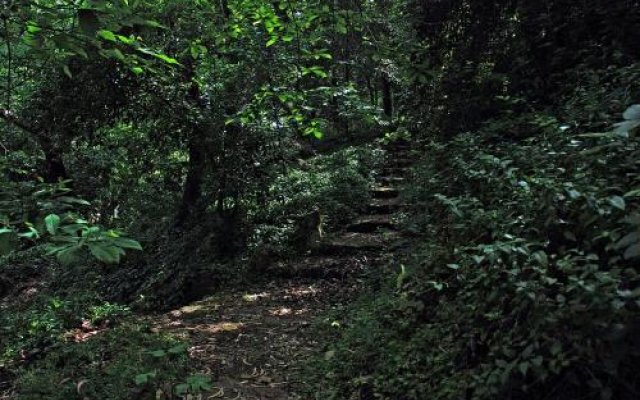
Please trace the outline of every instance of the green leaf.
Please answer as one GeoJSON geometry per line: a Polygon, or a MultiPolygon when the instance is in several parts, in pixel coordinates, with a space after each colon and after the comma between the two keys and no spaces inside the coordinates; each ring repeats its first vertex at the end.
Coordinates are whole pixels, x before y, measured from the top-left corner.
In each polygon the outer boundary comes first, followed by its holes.
{"type": "Polygon", "coordinates": [[[274,36],[272,36],[266,43],[266,47],[269,47],[273,45],[277,42],[278,38],[278,36],[276,35],[274,36]]]}
{"type": "Polygon", "coordinates": [[[630,191],[624,194],[624,197],[628,198],[631,197],[640,197],[640,189],[637,189],[630,191]]]}
{"type": "Polygon", "coordinates": [[[188,393],[189,389],[189,385],[185,383],[181,383],[181,384],[176,385],[174,389],[176,395],[183,395],[188,393]]]}
{"type": "Polygon", "coordinates": [[[139,75],[143,73],[144,71],[144,69],[140,67],[134,67],[130,69],[134,74],[139,75]]]}
{"type": "Polygon", "coordinates": [[[544,360],[542,356],[537,356],[531,360],[534,365],[538,367],[542,366],[544,360]]]}
{"type": "Polygon", "coordinates": [[[71,80],[73,77],[73,76],[67,64],[63,66],[63,71],[67,77],[69,77],[71,80]]]}
{"type": "Polygon", "coordinates": [[[92,204],[91,203],[85,200],[73,197],[67,196],[62,196],[56,199],[59,201],[64,202],[70,204],[75,204],[88,206],[92,204]]]}
{"type": "Polygon", "coordinates": [[[550,349],[551,354],[555,356],[559,354],[562,350],[562,346],[560,342],[554,342],[550,349]]]}
{"type": "Polygon", "coordinates": [[[114,33],[108,30],[99,30],[97,33],[99,37],[100,37],[108,41],[115,42],[117,41],[116,36],[114,33]]]}
{"type": "Polygon", "coordinates": [[[314,67],[310,70],[317,76],[321,78],[326,78],[329,76],[328,73],[327,73],[319,67],[314,67]]]}
{"type": "Polygon", "coordinates": [[[472,258],[476,264],[480,265],[485,259],[485,257],[483,256],[473,255],[472,258]]]}
{"type": "Polygon", "coordinates": [[[623,117],[626,120],[640,120],[640,104],[636,104],[631,106],[624,112],[623,117]]]}
{"type": "Polygon", "coordinates": [[[148,351],[150,352],[148,353],[154,357],[159,358],[165,357],[167,353],[164,350],[160,349],[158,350],[148,351]]]}
{"type": "Polygon", "coordinates": [[[187,378],[187,383],[192,393],[198,393],[196,392],[206,391],[211,389],[211,378],[205,375],[197,374],[187,378]]]}
{"type": "Polygon", "coordinates": [[[157,54],[153,54],[154,56],[155,57],[169,64],[174,65],[180,65],[180,63],[175,59],[164,54],[158,53],[157,54]]]}
{"type": "Polygon", "coordinates": [[[114,49],[110,52],[113,56],[115,58],[121,61],[125,61],[126,59],[125,55],[118,49],[114,49]]]}
{"type": "Polygon", "coordinates": [[[548,266],[548,258],[547,253],[541,250],[534,253],[533,252],[532,258],[538,262],[541,266],[546,267],[548,266]]]}
{"type": "Polygon", "coordinates": [[[401,264],[400,267],[401,270],[396,279],[396,287],[397,289],[401,289],[402,287],[407,274],[406,272],[406,268],[405,266],[401,264]]]}
{"type": "Polygon", "coordinates": [[[55,253],[57,260],[63,265],[70,265],[76,262],[78,257],[78,253],[79,253],[82,247],[79,245],[68,245],[61,248],[54,248],[52,253],[55,253]]]}
{"type": "Polygon", "coordinates": [[[148,383],[151,379],[156,377],[156,373],[154,372],[149,372],[151,373],[146,373],[140,374],[135,376],[134,381],[136,385],[142,385],[148,383]]]}
{"type": "Polygon", "coordinates": [[[627,248],[627,247],[640,241],[640,232],[636,231],[635,231],[626,235],[617,242],[616,242],[614,246],[616,249],[620,249],[627,248]]]}
{"type": "Polygon", "coordinates": [[[530,365],[529,362],[525,362],[527,361],[519,363],[518,368],[522,375],[526,375],[530,365]]]}
{"type": "Polygon", "coordinates": [[[114,264],[118,263],[123,252],[120,248],[112,245],[99,242],[95,242],[93,243],[89,243],[88,245],[90,253],[98,260],[109,264],[114,264]]]}
{"type": "Polygon", "coordinates": [[[624,258],[627,259],[637,258],[640,257],[640,243],[636,243],[628,248],[627,249],[624,254],[624,258]]]}
{"type": "Polygon", "coordinates": [[[629,133],[638,127],[640,127],[640,120],[629,120],[631,121],[626,121],[619,123],[614,124],[615,129],[615,133],[619,136],[624,138],[628,138],[629,137],[629,133]]]}
{"type": "Polygon", "coordinates": [[[187,345],[185,344],[179,344],[169,349],[167,352],[169,354],[175,355],[184,353],[187,349],[187,345]]]}
{"type": "Polygon", "coordinates": [[[116,35],[117,40],[125,44],[130,45],[136,42],[136,39],[132,37],[128,37],[121,35],[116,35]]]}
{"type": "Polygon", "coordinates": [[[44,219],[46,229],[49,234],[54,235],[55,235],[60,224],[61,220],[61,219],[58,215],[54,214],[50,214],[44,219]]]}
{"type": "Polygon", "coordinates": [[[611,196],[608,200],[609,204],[616,208],[624,211],[626,207],[625,199],[619,196],[611,196]]]}
{"type": "Polygon", "coordinates": [[[195,45],[191,45],[190,48],[190,52],[191,56],[193,59],[197,59],[199,57],[200,53],[200,51],[199,46],[195,45]]]}
{"type": "Polygon", "coordinates": [[[117,246],[126,249],[130,249],[142,251],[143,249],[141,245],[138,241],[131,239],[118,237],[118,238],[113,238],[112,243],[117,246]]]}
{"type": "Polygon", "coordinates": [[[31,226],[28,227],[28,232],[26,232],[18,234],[19,237],[22,238],[34,240],[39,238],[40,237],[39,233],[36,229],[31,226]]]}
{"type": "Polygon", "coordinates": [[[163,29],[167,29],[167,27],[163,25],[156,21],[152,20],[145,20],[144,23],[144,25],[149,27],[163,29]]]}
{"type": "Polygon", "coordinates": [[[32,23],[29,23],[27,26],[27,32],[31,34],[34,34],[39,32],[43,30],[38,26],[32,23]]]}

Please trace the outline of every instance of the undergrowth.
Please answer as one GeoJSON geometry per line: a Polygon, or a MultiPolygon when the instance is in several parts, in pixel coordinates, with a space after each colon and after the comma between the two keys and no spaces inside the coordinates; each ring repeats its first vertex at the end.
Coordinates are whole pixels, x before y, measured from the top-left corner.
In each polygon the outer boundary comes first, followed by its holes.
{"type": "MultiPolygon", "coordinates": [[[[639,359],[640,278],[636,266],[639,254],[640,142],[633,132],[612,131],[612,123],[625,121],[623,126],[632,126],[633,106],[621,117],[620,101],[616,111],[602,112],[596,125],[589,109],[557,115],[544,111],[508,113],[487,122],[479,130],[444,141],[425,142],[425,157],[414,169],[411,186],[404,193],[411,206],[406,217],[406,229],[418,236],[408,250],[391,268],[396,271],[385,288],[367,296],[342,317],[334,342],[316,362],[317,399],[334,399],[636,399],[640,390],[636,366],[639,359]]],[[[572,94],[570,105],[592,101],[587,90],[572,94]]]]}

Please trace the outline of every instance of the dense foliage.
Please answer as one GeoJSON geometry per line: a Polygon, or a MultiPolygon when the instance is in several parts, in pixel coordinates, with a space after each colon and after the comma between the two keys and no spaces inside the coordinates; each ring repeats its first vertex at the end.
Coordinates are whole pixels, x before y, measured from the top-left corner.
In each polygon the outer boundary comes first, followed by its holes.
{"type": "Polygon", "coordinates": [[[419,47],[397,63],[408,68],[404,103],[406,123],[420,143],[426,157],[414,168],[412,184],[405,191],[407,202],[406,229],[417,235],[395,269],[397,277],[354,309],[339,343],[331,349],[332,359],[324,362],[322,380],[328,398],[369,398],[424,399],[496,398],[537,399],[563,398],[626,399],[637,398],[638,320],[638,145],[636,132],[640,91],[637,41],[638,3],[632,1],[581,3],[563,1],[537,2],[424,1],[412,3],[419,9],[400,38],[416,38],[419,47]]]}
{"type": "Polygon", "coordinates": [[[169,309],[231,286],[240,290],[292,260],[322,255],[307,226],[330,239],[367,209],[372,182],[383,173],[381,143],[405,141],[418,156],[403,190],[402,229],[405,238],[384,268],[367,273],[369,292],[353,305],[325,317],[317,328],[327,350],[311,366],[306,383],[310,398],[353,399],[573,399],[632,399],[638,397],[640,279],[636,266],[640,252],[640,184],[638,134],[640,123],[640,3],[636,0],[597,1],[447,0],[354,1],[281,0],[161,1],[139,0],[8,0],[0,2],[0,399],[4,390],[23,398],[169,398],[207,392],[212,382],[188,362],[185,340],[159,334],[138,313],[169,309]]]}

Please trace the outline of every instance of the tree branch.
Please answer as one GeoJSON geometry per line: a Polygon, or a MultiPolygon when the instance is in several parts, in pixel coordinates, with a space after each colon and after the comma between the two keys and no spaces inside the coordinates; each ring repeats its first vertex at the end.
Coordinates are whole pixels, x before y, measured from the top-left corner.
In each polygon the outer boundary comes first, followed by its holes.
{"type": "Polygon", "coordinates": [[[15,113],[8,109],[0,108],[0,117],[9,123],[27,132],[40,137],[42,133],[40,129],[38,129],[30,124],[19,117],[15,115],[15,113]]]}

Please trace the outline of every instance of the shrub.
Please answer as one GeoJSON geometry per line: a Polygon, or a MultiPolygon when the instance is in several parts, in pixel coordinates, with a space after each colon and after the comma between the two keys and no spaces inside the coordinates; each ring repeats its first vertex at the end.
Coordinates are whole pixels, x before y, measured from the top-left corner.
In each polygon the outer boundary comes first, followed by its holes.
{"type": "MultiPolygon", "coordinates": [[[[532,133],[519,141],[496,140],[496,131],[509,129],[509,116],[487,123],[482,131],[458,136],[447,143],[430,143],[426,149],[426,156],[414,171],[414,185],[405,195],[412,205],[407,223],[420,237],[403,258],[406,268],[396,285],[389,284],[380,301],[354,308],[351,324],[331,351],[335,354],[325,364],[324,387],[329,387],[327,398],[348,398],[357,392],[361,398],[424,399],[427,392],[430,399],[549,399],[574,398],[597,399],[631,399],[637,396],[639,383],[636,377],[639,343],[640,280],[635,265],[638,255],[638,186],[640,179],[636,166],[640,150],[639,138],[615,134],[587,134],[565,128],[556,117],[530,113],[532,133]]],[[[512,123],[522,127],[522,116],[512,123]]]]}

